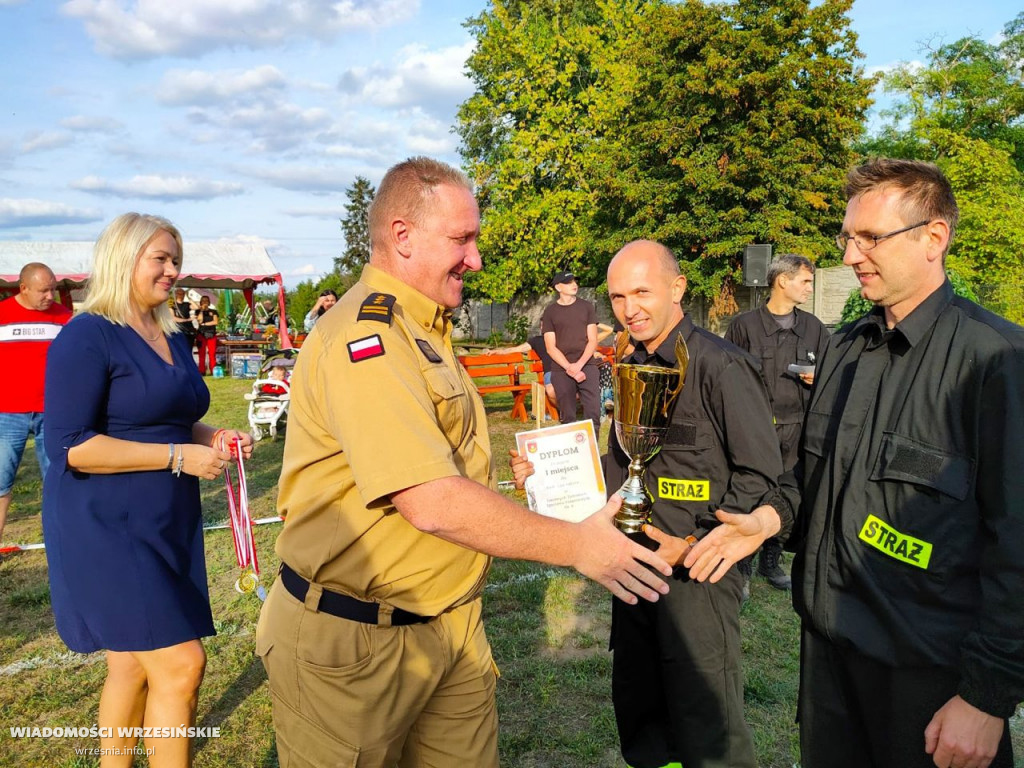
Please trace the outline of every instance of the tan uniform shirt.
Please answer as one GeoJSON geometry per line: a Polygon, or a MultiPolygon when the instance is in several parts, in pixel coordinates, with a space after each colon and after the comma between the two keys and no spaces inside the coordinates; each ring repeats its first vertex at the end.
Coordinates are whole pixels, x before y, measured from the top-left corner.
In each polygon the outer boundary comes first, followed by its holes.
{"type": "Polygon", "coordinates": [[[300,350],[291,383],[291,403],[278,502],[285,524],[275,548],[281,559],[302,576],[328,589],[385,603],[422,615],[435,615],[474,598],[481,592],[490,560],[487,556],[417,530],[397,513],[389,498],[392,493],[443,477],[462,476],[495,489],[496,485],[484,408],[478,393],[452,351],[450,312],[388,274],[368,264],[357,283],[318,322],[300,350]]]}

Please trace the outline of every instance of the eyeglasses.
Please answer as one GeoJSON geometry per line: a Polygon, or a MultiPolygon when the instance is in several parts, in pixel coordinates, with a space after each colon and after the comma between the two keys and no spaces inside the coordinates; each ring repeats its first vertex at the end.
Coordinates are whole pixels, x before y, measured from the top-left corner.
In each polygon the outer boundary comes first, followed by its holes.
{"type": "Polygon", "coordinates": [[[835,241],[840,250],[845,253],[848,243],[852,240],[857,248],[862,252],[867,252],[874,249],[881,241],[902,233],[915,229],[930,223],[930,218],[917,223],[894,231],[879,235],[849,235],[844,233],[836,234],[835,241]]]}

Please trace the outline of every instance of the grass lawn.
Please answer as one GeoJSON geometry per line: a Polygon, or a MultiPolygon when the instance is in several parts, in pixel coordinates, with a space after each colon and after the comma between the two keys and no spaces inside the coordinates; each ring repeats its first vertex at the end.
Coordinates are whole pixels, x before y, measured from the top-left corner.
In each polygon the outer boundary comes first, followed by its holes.
{"type": "MultiPolygon", "coordinates": [[[[607,646],[611,596],[570,570],[501,559],[495,563],[485,594],[486,626],[502,676],[497,690],[501,725],[500,746],[502,765],[526,768],[622,768],[610,699],[611,664],[607,646]]],[[[95,766],[98,758],[77,756],[73,748],[99,746],[94,739],[58,738],[12,739],[9,727],[89,727],[96,722],[99,694],[106,668],[102,653],[85,656],[69,653],[57,636],[49,606],[45,554],[40,550],[7,556],[0,565],[0,766],[95,766]]],[[[266,677],[253,652],[253,634],[260,606],[256,597],[239,595],[232,587],[237,574],[229,531],[221,530],[206,533],[206,553],[213,610],[218,636],[205,640],[209,661],[199,703],[198,726],[220,728],[220,737],[196,741],[196,767],[277,766],[266,677]]],[[[794,721],[798,666],[798,625],[787,596],[755,577],[751,600],[742,611],[747,713],[762,768],[790,768],[798,762],[797,732],[794,721]]],[[[41,483],[31,448],[18,476],[4,543],[41,542],[40,507],[41,483]]],[[[247,470],[253,517],[273,516],[283,440],[259,442],[247,470]]],[[[208,423],[246,429],[246,404],[242,397],[251,384],[243,380],[208,380],[214,400],[208,423]]],[[[510,398],[488,397],[492,441],[501,479],[511,479],[504,458],[522,424],[509,420],[510,398]]],[[[278,565],[272,548],[279,524],[256,527],[256,542],[266,584],[278,565]]],[[[223,482],[203,483],[204,516],[208,523],[225,521],[227,512],[223,482]]],[[[1015,727],[1016,752],[1024,758],[1024,728],[1018,718],[1015,727]]]]}

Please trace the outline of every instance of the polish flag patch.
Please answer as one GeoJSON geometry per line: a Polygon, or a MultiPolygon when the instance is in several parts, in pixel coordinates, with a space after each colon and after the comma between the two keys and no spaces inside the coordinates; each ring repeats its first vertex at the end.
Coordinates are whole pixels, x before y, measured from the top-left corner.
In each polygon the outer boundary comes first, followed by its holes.
{"type": "Polygon", "coordinates": [[[385,351],[380,336],[375,334],[375,335],[350,342],[347,345],[350,359],[353,363],[372,358],[385,355],[385,351]]]}

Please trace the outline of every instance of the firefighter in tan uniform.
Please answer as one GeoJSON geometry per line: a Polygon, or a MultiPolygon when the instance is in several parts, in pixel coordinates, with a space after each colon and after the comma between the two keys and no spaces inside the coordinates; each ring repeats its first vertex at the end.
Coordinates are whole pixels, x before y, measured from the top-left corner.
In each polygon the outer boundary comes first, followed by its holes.
{"type": "Polygon", "coordinates": [[[616,531],[610,521],[619,505],[615,500],[582,523],[572,524],[534,514],[497,494],[484,406],[453,352],[451,310],[461,303],[463,274],[481,267],[476,244],[480,216],[468,181],[459,171],[427,158],[412,158],[387,171],[370,210],[372,257],[359,282],[320,320],[302,348],[292,379],[289,426],[279,490],[279,511],[286,521],[276,546],[283,565],[260,617],[256,646],[269,675],[281,766],[497,766],[496,670],[481,620],[481,595],[491,556],[512,557],[573,566],[628,602],[654,600],[668,588],[645,563],[667,576],[672,572],[662,560],[616,531]]]}

